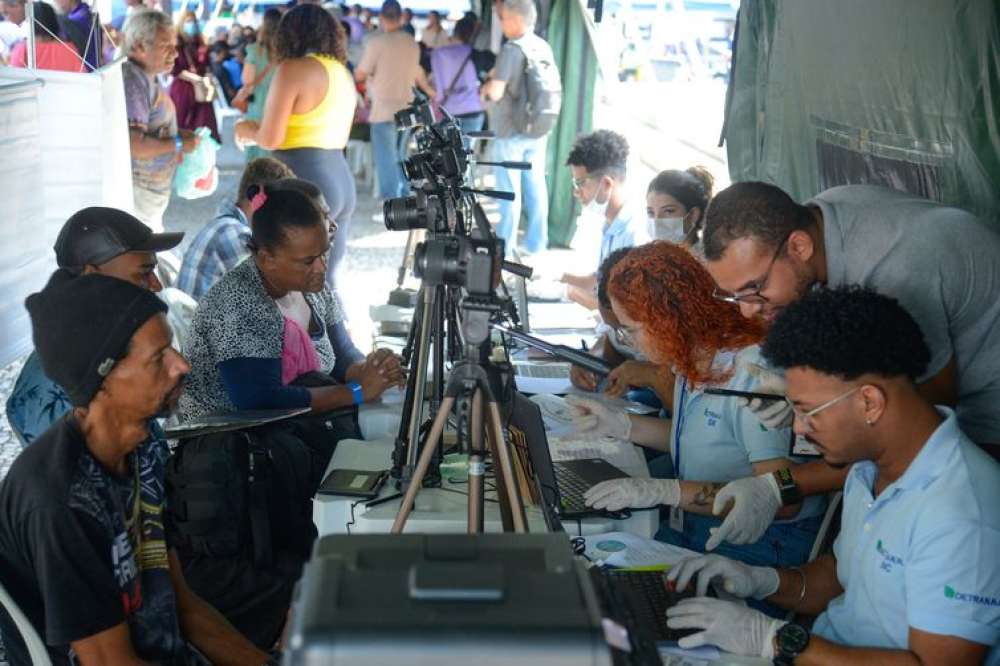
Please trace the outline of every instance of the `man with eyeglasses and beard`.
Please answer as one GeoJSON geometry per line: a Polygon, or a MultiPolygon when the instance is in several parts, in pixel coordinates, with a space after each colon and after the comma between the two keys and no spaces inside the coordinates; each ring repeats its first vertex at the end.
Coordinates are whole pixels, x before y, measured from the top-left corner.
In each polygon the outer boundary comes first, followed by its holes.
{"type": "MultiPolygon", "coordinates": [[[[153,419],[168,413],[176,405],[189,364],[171,345],[172,335],[165,316],[168,307],[148,289],[102,273],[81,275],[60,268],[43,290],[26,299],[35,347],[46,375],[64,389],[73,407],[19,456],[0,486],[0,581],[46,644],[53,664],[262,664],[269,659],[191,591],[165,535],[164,509],[167,444],[157,433],[153,419]]],[[[15,666],[32,662],[6,611],[0,621],[10,661],[15,666]]]]}
{"type": "MultiPolygon", "coordinates": [[[[862,285],[899,300],[920,326],[930,352],[929,364],[916,381],[919,392],[932,404],[953,406],[962,431],[994,457],[1000,458],[1000,285],[1000,235],[971,213],[908,194],[868,185],[853,185],[831,188],[801,206],[777,186],[758,182],[741,182],[717,194],[708,208],[703,238],[706,266],[718,285],[717,298],[737,304],[744,315],[770,321],[816,286],[862,285]]],[[[715,510],[718,515],[732,502],[731,510],[707,547],[711,550],[724,540],[739,544],[756,542],[783,504],[796,504],[805,495],[824,493],[841,488],[846,474],[819,462],[765,475],[736,480],[718,493],[715,510]]],[[[786,400],[752,400],[747,403],[766,427],[786,427],[792,420],[792,409],[786,400]]],[[[760,371],[757,392],[784,394],[785,382],[779,375],[760,371]]]]}
{"type": "Polygon", "coordinates": [[[781,569],[749,566],[717,555],[694,557],[673,568],[667,577],[682,590],[696,577],[698,597],[703,597],[710,582],[740,598],[757,598],[806,615],[819,615],[812,630],[769,617],[735,602],[704,597],[683,601],[667,611],[668,626],[702,630],[680,641],[682,648],[711,643],[731,652],[773,659],[776,665],[945,664],[963,666],[981,665],[1000,637],[1000,524],[1000,466],[961,432],[954,410],[929,403],[914,381],[924,374],[930,355],[918,325],[896,300],[859,287],[816,290],[788,308],[776,320],[765,341],[762,354],[770,364],[785,369],[796,432],[810,439],[830,466],[849,469],[844,491],[842,526],[832,551],[799,568],[781,569]]]}

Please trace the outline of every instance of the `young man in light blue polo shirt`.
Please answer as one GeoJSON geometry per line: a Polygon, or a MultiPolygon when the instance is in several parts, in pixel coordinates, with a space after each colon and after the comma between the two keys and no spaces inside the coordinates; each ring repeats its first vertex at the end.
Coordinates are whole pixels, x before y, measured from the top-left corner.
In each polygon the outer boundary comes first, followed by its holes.
{"type": "Polygon", "coordinates": [[[811,633],[800,625],[774,620],[734,602],[699,597],[676,605],[667,612],[669,626],[704,630],[680,641],[683,648],[712,643],[730,652],[774,658],[774,664],[947,664],[954,666],[982,664],[1000,636],[1000,465],[960,431],[954,411],[932,405],[919,394],[915,380],[923,374],[931,357],[921,331],[907,311],[893,299],[859,287],[843,287],[809,293],[776,319],[762,349],[771,364],[786,369],[788,396],[795,409],[795,430],[816,445],[828,466],[850,468],[844,490],[842,526],[832,552],[798,569],[752,567],[715,555],[693,558],[674,568],[669,576],[682,590],[695,575],[701,596],[711,581],[739,597],[761,599],[807,615],[819,614],[811,633]]]}
{"type": "Polygon", "coordinates": [[[611,252],[618,249],[640,245],[650,240],[646,228],[645,199],[630,200],[626,183],[626,176],[629,147],[625,137],[609,130],[598,130],[579,137],[575,141],[566,161],[573,179],[573,195],[581,204],[584,215],[601,220],[601,243],[597,262],[592,272],[581,274],[563,274],[560,281],[568,285],[567,294],[570,299],[590,309],[596,309],[597,268],[611,252]]]}

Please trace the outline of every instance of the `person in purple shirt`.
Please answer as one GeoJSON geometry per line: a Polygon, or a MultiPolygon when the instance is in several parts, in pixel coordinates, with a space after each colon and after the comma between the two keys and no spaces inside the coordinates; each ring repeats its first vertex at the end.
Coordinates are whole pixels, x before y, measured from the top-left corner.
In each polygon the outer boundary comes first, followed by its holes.
{"type": "Polygon", "coordinates": [[[476,33],[477,26],[474,18],[467,15],[456,23],[451,44],[434,48],[430,53],[432,85],[436,93],[434,101],[457,119],[464,133],[482,130],[485,119],[485,111],[480,95],[480,81],[477,74],[479,70],[477,52],[473,50],[471,43],[476,33]]]}
{"type": "Polygon", "coordinates": [[[73,42],[79,53],[83,54],[88,71],[92,71],[101,65],[100,45],[102,41],[99,20],[89,5],[79,0],[56,0],[56,5],[61,15],[60,24],[66,38],[73,42]]]}

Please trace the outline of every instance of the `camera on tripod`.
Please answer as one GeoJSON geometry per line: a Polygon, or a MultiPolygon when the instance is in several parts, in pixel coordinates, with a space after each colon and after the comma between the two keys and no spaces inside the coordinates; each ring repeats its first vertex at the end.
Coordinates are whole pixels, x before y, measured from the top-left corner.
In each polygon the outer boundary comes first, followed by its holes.
{"type": "Polygon", "coordinates": [[[445,236],[419,244],[415,249],[414,274],[428,285],[443,285],[461,287],[471,296],[487,298],[493,295],[500,282],[503,252],[503,241],[495,239],[483,240],[460,236],[445,236]]]}

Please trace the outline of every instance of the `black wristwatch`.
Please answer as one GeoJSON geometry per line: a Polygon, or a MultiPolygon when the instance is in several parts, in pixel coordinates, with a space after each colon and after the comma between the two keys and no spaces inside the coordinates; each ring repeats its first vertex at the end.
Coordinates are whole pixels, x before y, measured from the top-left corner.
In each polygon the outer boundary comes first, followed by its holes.
{"type": "Polygon", "coordinates": [[[785,468],[772,472],[777,483],[780,494],[781,501],[783,506],[795,505],[801,503],[803,499],[802,492],[794,480],[790,468],[785,468]]]}
{"type": "Polygon", "coordinates": [[[793,623],[788,623],[778,629],[775,636],[776,652],[772,663],[776,666],[793,666],[795,660],[808,646],[810,639],[810,633],[804,626],[793,623]]]}

